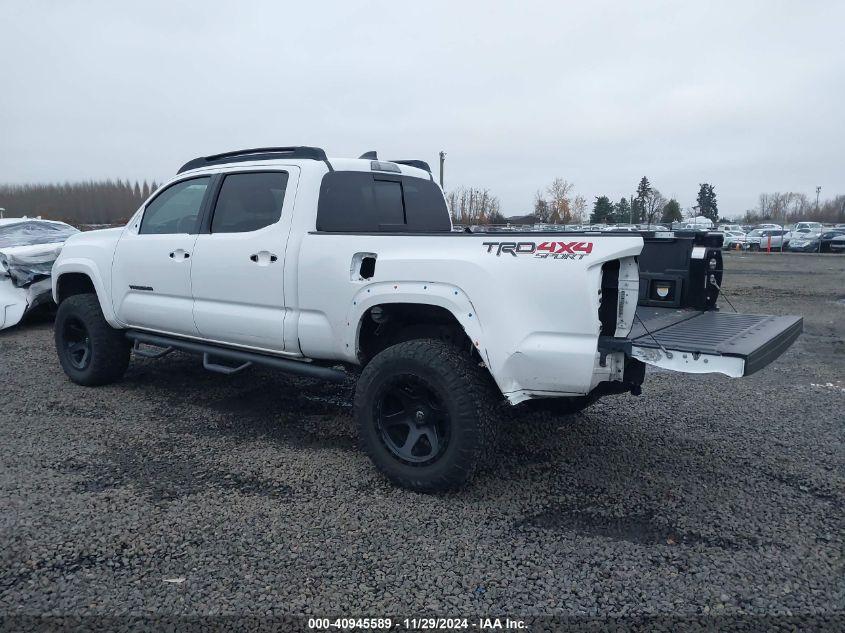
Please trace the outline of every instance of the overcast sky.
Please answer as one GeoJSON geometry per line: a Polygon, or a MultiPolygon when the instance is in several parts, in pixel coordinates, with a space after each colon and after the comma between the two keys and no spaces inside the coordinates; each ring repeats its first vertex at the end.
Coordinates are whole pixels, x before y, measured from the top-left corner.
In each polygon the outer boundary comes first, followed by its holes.
{"type": "Polygon", "coordinates": [[[714,183],[722,215],[755,207],[760,191],[799,191],[815,197],[815,185],[822,185],[822,199],[845,192],[845,1],[547,2],[226,2],[0,1],[3,29],[0,39],[0,182],[58,181],[93,178],[168,179],[188,158],[243,147],[298,144],[323,146],[331,156],[354,156],[375,148],[383,158],[423,158],[436,167],[438,150],[446,150],[446,189],[459,185],[486,187],[500,197],[505,215],[530,212],[534,192],[557,176],[567,178],[589,202],[602,193],[616,200],[633,192],[641,175],[684,207],[694,204],[699,182],[714,183]]]}

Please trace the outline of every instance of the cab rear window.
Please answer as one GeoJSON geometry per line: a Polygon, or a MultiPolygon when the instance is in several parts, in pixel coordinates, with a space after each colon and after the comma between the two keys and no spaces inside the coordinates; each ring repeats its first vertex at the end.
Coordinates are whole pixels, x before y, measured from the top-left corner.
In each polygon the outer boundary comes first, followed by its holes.
{"type": "Polygon", "coordinates": [[[448,211],[441,190],[432,181],[408,176],[379,173],[334,171],[325,175],[321,184],[317,215],[317,230],[329,232],[449,232],[451,228],[448,211]]]}

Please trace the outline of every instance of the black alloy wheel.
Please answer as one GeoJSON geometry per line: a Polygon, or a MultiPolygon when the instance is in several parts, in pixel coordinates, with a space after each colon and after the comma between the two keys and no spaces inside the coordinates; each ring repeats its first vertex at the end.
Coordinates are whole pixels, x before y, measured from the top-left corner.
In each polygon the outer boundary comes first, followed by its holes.
{"type": "Polygon", "coordinates": [[[87,329],[84,323],[78,318],[70,317],[63,324],[63,329],[62,336],[68,361],[75,369],[80,370],[86,369],[91,360],[92,350],[90,337],[87,329]]]}
{"type": "Polygon", "coordinates": [[[438,492],[455,489],[467,483],[490,454],[495,444],[495,429],[501,395],[485,368],[469,353],[459,350],[451,343],[435,339],[412,339],[392,345],[374,356],[364,368],[357,382],[353,409],[361,446],[378,470],[396,485],[418,492],[438,492]]]}
{"type": "Polygon", "coordinates": [[[373,419],[382,443],[397,458],[406,464],[423,465],[437,460],[447,450],[451,433],[451,419],[442,398],[437,393],[435,388],[416,375],[406,374],[397,376],[383,386],[376,398],[373,419]]]}
{"type": "Polygon", "coordinates": [[[54,328],[54,339],[59,361],[66,375],[75,383],[86,386],[94,386],[108,384],[114,382],[124,375],[130,360],[131,346],[123,331],[111,327],[105,319],[96,295],[92,293],[84,293],[71,296],[61,301],[56,312],[54,328]]]}

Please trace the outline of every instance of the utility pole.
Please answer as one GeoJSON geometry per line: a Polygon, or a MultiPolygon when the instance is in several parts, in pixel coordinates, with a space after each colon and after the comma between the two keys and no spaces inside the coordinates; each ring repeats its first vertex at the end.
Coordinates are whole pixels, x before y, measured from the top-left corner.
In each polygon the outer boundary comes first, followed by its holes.
{"type": "Polygon", "coordinates": [[[444,185],[444,165],[446,153],[444,151],[440,151],[439,153],[440,167],[439,178],[441,189],[443,189],[444,185]]]}
{"type": "Polygon", "coordinates": [[[819,210],[819,199],[821,188],[821,186],[816,186],[816,210],[817,214],[819,210]]]}

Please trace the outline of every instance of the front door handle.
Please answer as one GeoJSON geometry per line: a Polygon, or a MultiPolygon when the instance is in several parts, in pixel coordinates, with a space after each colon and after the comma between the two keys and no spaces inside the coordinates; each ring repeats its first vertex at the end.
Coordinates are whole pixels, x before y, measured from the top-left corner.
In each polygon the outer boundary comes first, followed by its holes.
{"type": "Polygon", "coordinates": [[[275,263],[278,259],[276,255],[265,250],[262,250],[257,253],[250,255],[249,259],[253,262],[261,266],[266,266],[271,263],[275,263]]]}
{"type": "Polygon", "coordinates": [[[177,261],[181,261],[190,257],[190,253],[182,249],[177,249],[171,253],[170,251],[169,257],[177,261]]]}

